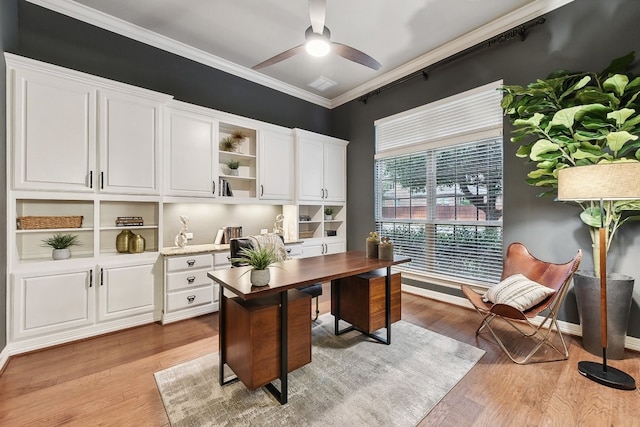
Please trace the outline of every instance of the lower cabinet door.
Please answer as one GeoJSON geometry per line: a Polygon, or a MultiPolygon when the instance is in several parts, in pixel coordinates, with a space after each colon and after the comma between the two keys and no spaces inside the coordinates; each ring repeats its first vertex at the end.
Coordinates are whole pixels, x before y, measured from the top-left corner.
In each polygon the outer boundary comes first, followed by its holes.
{"type": "Polygon", "coordinates": [[[12,284],[12,302],[11,313],[12,323],[11,327],[12,339],[20,339],[34,337],[78,328],[93,324],[95,317],[95,294],[94,289],[95,283],[94,272],[92,268],[64,271],[56,273],[47,272],[39,274],[35,273],[14,274],[12,284]]]}
{"type": "Polygon", "coordinates": [[[102,321],[115,319],[154,312],[154,274],[153,270],[154,264],[143,264],[141,265],[105,267],[99,267],[98,294],[98,320],[102,321]]]}

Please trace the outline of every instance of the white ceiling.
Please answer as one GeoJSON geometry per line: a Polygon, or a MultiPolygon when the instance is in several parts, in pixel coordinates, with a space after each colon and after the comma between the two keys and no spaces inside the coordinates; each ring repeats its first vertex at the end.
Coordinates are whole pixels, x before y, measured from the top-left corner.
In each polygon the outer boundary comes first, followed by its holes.
{"type": "Polygon", "coordinates": [[[281,52],[303,43],[305,29],[310,26],[307,0],[27,0],[34,3],[115,32],[209,65],[329,108],[345,103],[374,89],[427,66],[572,1],[564,0],[327,0],[325,25],[331,30],[331,41],[346,44],[367,53],[383,65],[378,72],[333,54],[323,58],[315,58],[303,53],[255,72],[251,67],[281,52]],[[308,85],[321,76],[333,80],[337,84],[323,92],[308,85]]]}

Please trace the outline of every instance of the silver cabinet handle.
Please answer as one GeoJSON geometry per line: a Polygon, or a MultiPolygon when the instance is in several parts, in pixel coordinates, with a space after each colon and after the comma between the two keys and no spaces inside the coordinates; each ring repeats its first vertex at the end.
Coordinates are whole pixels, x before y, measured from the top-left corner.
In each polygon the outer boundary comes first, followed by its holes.
{"type": "Polygon", "coordinates": [[[93,171],[89,171],[89,188],[93,188],[93,171]]]}
{"type": "Polygon", "coordinates": [[[216,191],[216,185],[215,181],[212,181],[212,194],[215,195],[216,191]]]}
{"type": "Polygon", "coordinates": [[[90,270],[89,273],[89,287],[92,287],[93,285],[93,270],[90,270]]]}
{"type": "Polygon", "coordinates": [[[264,194],[264,187],[261,183],[260,188],[260,196],[262,197],[264,194]]]}
{"type": "Polygon", "coordinates": [[[103,268],[101,268],[100,271],[100,286],[103,286],[104,282],[103,281],[103,268]]]}
{"type": "Polygon", "coordinates": [[[195,301],[196,297],[196,295],[189,295],[191,296],[187,296],[187,299],[189,304],[195,301]]]}
{"type": "Polygon", "coordinates": [[[104,173],[102,170],[100,173],[100,189],[104,189],[104,173]]]}
{"type": "Polygon", "coordinates": [[[196,261],[195,259],[190,259],[185,262],[189,265],[187,266],[191,267],[194,266],[196,261]]]}
{"type": "Polygon", "coordinates": [[[186,278],[187,282],[190,284],[194,283],[195,279],[195,276],[191,276],[186,278]]]}

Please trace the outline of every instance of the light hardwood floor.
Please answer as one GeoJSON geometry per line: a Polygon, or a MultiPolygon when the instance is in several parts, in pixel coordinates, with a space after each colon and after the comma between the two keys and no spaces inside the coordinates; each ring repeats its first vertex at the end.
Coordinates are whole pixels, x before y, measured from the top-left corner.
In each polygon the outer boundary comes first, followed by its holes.
{"type": "MultiPolygon", "coordinates": [[[[152,324],[100,337],[11,358],[0,379],[0,426],[50,426],[65,425],[88,426],[169,426],[153,375],[158,370],[217,351],[217,313],[164,326],[152,324]]],[[[486,353],[477,365],[469,372],[419,425],[428,426],[640,426],[640,393],[636,391],[620,391],[601,386],[579,375],[576,368],[578,360],[600,360],[580,348],[579,339],[567,337],[570,348],[570,360],[521,366],[509,361],[495,344],[486,338],[476,338],[474,334],[479,318],[473,311],[409,294],[402,293],[402,311],[404,320],[484,349],[486,353]]],[[[640,380],[640,354],[629,352],[624,360],[609,363],[640,380]]],[[[321,301],[321,312],[329,312],[328,291],[321,301]]]]}

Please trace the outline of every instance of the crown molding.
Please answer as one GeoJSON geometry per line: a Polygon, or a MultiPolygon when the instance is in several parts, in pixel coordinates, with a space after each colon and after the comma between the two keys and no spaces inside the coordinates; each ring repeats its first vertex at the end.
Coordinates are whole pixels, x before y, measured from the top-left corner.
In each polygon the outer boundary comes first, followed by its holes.
{"type": "Polygon", "coordinates": [[[31,3],[70,17],[143,43],[186,58],[236,76],[318,105],[327,108],[331,108],[331,103],[328,99],[285,83],[245,67],[236,64],[214,55],[120,19],[96,10],[70,0],[25,0],[31,3]]]}
{"type": "Polygon", "coordinates": [[[537,0],[490,23],[468,33],[341,95],[332,99],[328,99],[270,77],[193,47],[80,4],[72,0],[26,0],[26,1],[98,27],[217,69],[323,107],[331,109],[351,101],[374,90],[436,63],[466,49],[567,4],[575,0],[537,0]]]}

